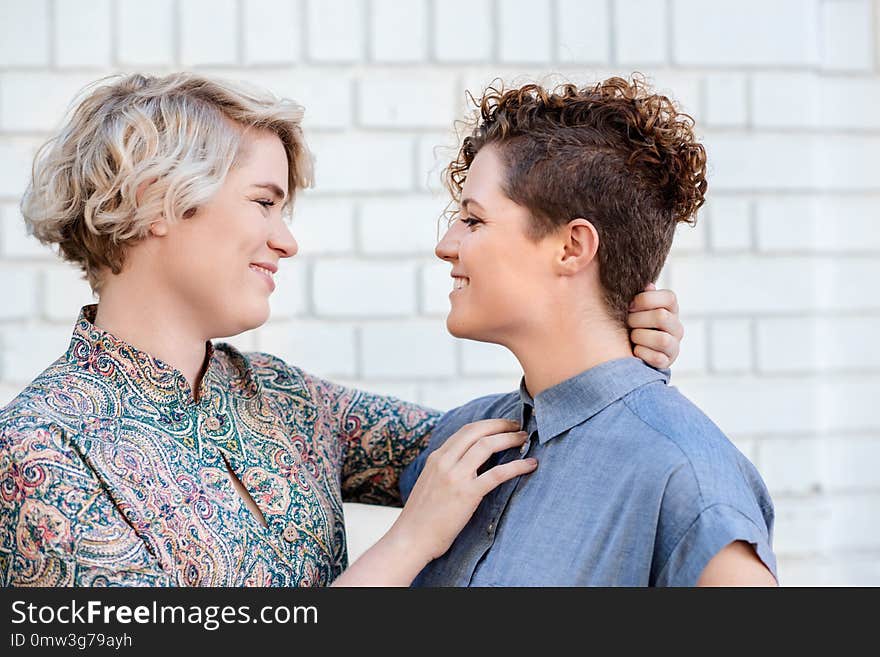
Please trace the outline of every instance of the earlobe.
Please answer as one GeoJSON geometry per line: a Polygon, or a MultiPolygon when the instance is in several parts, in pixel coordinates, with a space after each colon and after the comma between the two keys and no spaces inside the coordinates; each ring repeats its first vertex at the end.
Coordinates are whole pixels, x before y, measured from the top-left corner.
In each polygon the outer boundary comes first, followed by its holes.
{"type": "Polygon", "coordinates": [[[152,236],[161,237],[166,236],[168,232],[168,225],[166,219],[159,219],[152,222],[149,227],[149,232],[152,236]]]}

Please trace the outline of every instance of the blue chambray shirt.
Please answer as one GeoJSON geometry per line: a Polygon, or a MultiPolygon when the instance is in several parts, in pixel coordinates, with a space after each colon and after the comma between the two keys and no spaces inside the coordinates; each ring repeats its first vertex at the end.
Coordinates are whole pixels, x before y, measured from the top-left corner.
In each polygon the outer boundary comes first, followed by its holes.
{"type": "Polygon", "coordinates": [[[520,421],[530,437],[525,447],[505,451],[489,465],[531,455],[540,462],[537,471],[505,483],[486,496],[447,553],[425,566],[413,586],[694,586],[709,560],[728,544],[739,539],[752,544],[763,563],[776,577],[776,564],[771,544],[774,513],[771,498],[757,470],[695,405],[668,383],[668,373],[647,367],[639,358],[624,358],[603,363],[540,393],[533,401],[522,383],[519,392],[482,397],[445,414],[433,432],[429,447],[404,471],[399,484],[406,500],[429,454],[466,423],[488,418],[507,418],[520,421]]]}

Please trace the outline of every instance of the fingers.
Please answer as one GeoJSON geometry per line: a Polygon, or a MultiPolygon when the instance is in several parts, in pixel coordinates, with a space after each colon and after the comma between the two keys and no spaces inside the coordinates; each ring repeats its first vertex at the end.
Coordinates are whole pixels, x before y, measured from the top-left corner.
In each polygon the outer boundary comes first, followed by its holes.
{"type": "Polygon", "coordinates": [[[642,360],[650,366],[659,369],[669,368],[674,359],[670,359],[666,354],[638,345],[633,350],[634,356],[642,360]]]}
{"type": "Polygon", "coordinates": [[[537,467],[538,461],[532,457],[525,459],[519,459],[500,465],[494,467],[477,477],[476,480],[480,494],[484,496],[501,484],[511,479],[534,471],[537,467]]]}
{"type": "Polygon", "coordinates": [[[672,290],[662,290],[650,289],[635,296],[629,307],[630,312],[636,312],[664,308],[674,314],[679,314],[679,307],[676,295],[672,290]]]}
{"type": "Polygon", "coordinates": [[[667,333],[680,341],[684,335],[684,329],[677,315],[672,313],[663,307],[657,309],[631,313],[627,316],[627,322],[630,327],[634,329],[640,328],[647,329],[653,329],[667,333]]]}
{"type": "Polygon", "coordinates": [[[520,428],[519,422],[506,419],[487,419],[467,424],[462,427],[446,441],[438,451],[447,456],[453,461],[458,462],[475,442],[488,435],[499,434],[515,431],[520,428]]]}
{"type": "Polygon", "coordinates": [[[680,344],[679,340],[667,333],[661,331],[639,328],[641,329],[634,329],[631,333],[631,339],[634,344],[661,353],[673,362],[677,357],[679,352],[680,344]]]}
{"type": "Polygon", "coordinates": [[[496,434],[484,437],[475,442],[462,457],[461,464],[471,472],[475,472],[495,453],[515,447],[519,447],[526,441],[527,433],[521,431],[496,434]]]}

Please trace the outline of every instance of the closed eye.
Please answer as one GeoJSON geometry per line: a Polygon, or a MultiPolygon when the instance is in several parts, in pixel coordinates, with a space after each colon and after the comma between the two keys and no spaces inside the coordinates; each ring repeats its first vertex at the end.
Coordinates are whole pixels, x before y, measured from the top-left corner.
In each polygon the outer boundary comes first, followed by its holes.
{"type": "Polygon", "coordinates": [[[266,199],[260,199],[255,201],[257,203],[261,205],[262,207],[267,208],[271,207],[275,205],[275,201],[266,199]]]}

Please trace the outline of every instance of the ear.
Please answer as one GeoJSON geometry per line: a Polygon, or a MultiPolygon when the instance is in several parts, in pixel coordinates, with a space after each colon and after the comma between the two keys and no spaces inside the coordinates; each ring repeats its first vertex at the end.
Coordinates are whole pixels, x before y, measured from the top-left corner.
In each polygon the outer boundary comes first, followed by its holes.
{"type": "Polygon", "coordinates": [[[558,262],[561,272],[565,275],[573,275],[580,272],[595,260],[599,244],[599,236],[593,224],[588,220],[577,217],[561,228],[562,250],[558,262]]]}
{"type": "MultiPolygon", "coordinates": [[[[150,223],[149,233],[154,236],[165,236],[168,232],[168,225],[164,218],[160,218],[150,223]]],[[[143,182],[139,184],[135,193],[137,205],[140,205],[144,195],[149,187],[159,179],[154,178],[143,182]]]]}
{"type": "Polygon", "coordinates": [[[168,222],[163,218],[152,221],[149,227],[149,234],[153,236],[160,237],[166,236],[168,233],[168,222]]]}

